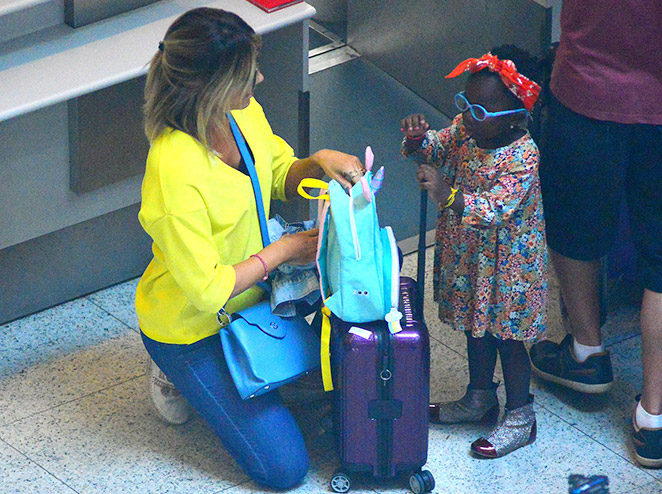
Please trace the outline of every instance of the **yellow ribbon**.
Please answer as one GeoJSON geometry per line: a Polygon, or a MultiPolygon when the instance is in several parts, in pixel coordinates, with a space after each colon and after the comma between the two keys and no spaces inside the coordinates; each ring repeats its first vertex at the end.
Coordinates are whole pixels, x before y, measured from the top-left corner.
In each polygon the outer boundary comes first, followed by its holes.
{"type": "Polygon", "coordinates": [[[320,355],[321,359],[321,366],[323,385],[325,391],[332,391],[333,389],[332,376],[330,358],[330,336],[331,332],[330,323],[330,311],[326,306],[322,306],[322,311],[323,319],[322,317],[321,340],[321,351],[320,355]]]}
{"type": "Polygon", "coordinates": [[[325,194],[321,194],[317,196],[313,196],[308,193],[304,188],[318,188],[324,190],[328,190],[328,183],[322,180],[313,178],[303,178],[297,188],[298,193],[304,198],[308,199],[317,200],[315,199],[324,200],[328,200],[329,196],[328,192],[325,194]]]}

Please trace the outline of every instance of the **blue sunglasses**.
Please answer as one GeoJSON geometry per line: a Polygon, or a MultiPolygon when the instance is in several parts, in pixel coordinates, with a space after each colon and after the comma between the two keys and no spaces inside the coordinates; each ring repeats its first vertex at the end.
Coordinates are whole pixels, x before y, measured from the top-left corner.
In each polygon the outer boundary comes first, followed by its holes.
{"type": "Polygon", "coordinates": [[[492,112],[487,111],[483,106],[476,104],[472,104],[466,99],[464,90],[463,91],[455,95],[455,105],[461,112],[470,111],[473,118],[477,121],[483,121],[489,118],[497,117],[520,112],[525,112],[528,117],[528,111],[523,108],[520,109],[492,112]]]}

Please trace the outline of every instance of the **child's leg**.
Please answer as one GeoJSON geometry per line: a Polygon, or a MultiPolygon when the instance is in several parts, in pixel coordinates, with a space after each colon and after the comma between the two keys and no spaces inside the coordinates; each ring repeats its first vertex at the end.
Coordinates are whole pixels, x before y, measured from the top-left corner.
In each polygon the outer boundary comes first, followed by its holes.
{"type": "Polygon", "coordinates": [[[484,422],[489,423],[497,420],[499,412],[499,406],[496,391],[497,385],[492,382],[496,362],[497,350],[495,338],[489,334],[480,338],[473,338],[470,332],[466,332],[470,377],[470,383],[464,396],[458,400],[441,403],[431,403],[429,410],[430,420],[435,423],[450,424],[470,422],[484,422]]]}
{"type": "Polygon", "coordinates": [[[502,367],[507,400],[506,409],[513,410],[519,408],[529,402],[529,392],[531,372],[531,366],[527,351],[522,341],[508,340],[497,340],[496,345],[499,351],[502,367]]]}
{"type": "Polygon", "coordinates": [[[536,439],[537,427],[533,405],[533,399],[529,392],[531,368],[527,352],[523,342],[511,340],[498,340],[496,344],[501,359],[506,389],[507,402],[505,412],[498,425],[487,437],[481,437],[471,445],[472,452],[480,457],[495,458],[503,456],[514,450],[532,443],[536,439]]]}
{"type": "Polygon", "coordinates": [[[478,338],[473,337],[470,331],[466,331],[465,334],[467,338],[467,349],[470,378],[470,387],[474,389],[491,389],[494,387],[493,382],[493,377],[496,364],[497,354],[497,346],[498,340],[487,332],[484,337],[478,338]]]}

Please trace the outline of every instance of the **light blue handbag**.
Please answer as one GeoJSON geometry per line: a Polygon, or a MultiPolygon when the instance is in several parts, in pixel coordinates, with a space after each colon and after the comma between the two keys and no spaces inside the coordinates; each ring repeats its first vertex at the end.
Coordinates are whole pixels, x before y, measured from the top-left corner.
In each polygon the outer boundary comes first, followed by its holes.
{"type": "Polygon", "coordinates": [[[261,395],[319,368],[320,364],[320,339],[303,317],[283,318],[271,313],[270,304],[267,300],[233,314],[230,325],[219,331],[225,358],[233,380],[241,398],[245,400],[261,395]]]}
{"type": "MultiPolygon", "coordinates": [[[[242,399],[246,400],[270,391],[320,367],[320,338],[303,317],[282,318],[271,313],[270,302],[265,300],[229,316],[223,308],[219,312],[219,324],[225,318],[226,325],[221,329],[220,334],[224,355],[232,378],[242,399]]],[[[232,130],[253,185],[264,246],[268,245],[269,239],[259,182],[253,162],[242,135],[232,116],[228,114],[232,130]]]]}

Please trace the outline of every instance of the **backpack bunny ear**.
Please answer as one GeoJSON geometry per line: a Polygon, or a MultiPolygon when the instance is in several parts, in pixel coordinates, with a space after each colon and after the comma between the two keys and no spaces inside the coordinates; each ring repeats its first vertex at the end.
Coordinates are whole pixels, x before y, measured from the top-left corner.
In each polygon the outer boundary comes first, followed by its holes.
{"type": "Polygon", "coordinates": [[[370,189],[370,185],[365,177],[362,177],[360,180],[363,195],[366,200],[369,204],[372,200],[372,194],[370,189]]]}
{"type": "Polygon", "coordinates": [[[365,167],[366,171],[371,171],[373,165],[374,159],[374,155],[372,150],[370,146],[366,146],[365,157],[365,167]]]}
{"type": "Polygon", "coordinates": [[[381,166],[374,175],[370,183],[372,189],[374,194],[378,193],[377,192],[381,187],[383,182],[384,176],[384,168],[385,167],[381,166]]]}

